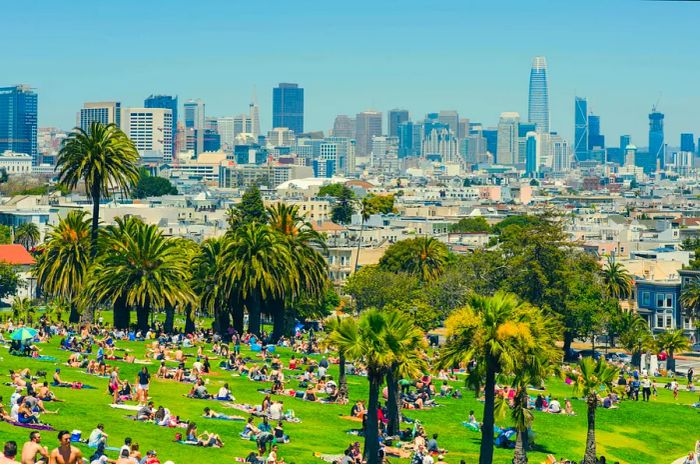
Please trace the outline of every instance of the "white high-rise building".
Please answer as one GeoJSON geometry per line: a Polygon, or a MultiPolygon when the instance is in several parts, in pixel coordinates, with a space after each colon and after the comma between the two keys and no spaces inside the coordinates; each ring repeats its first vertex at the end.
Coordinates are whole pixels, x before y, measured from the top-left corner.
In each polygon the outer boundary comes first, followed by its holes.
{"type": "Polygon", "coordinates": [[[234,117],[230,116],[226,116],[217,118],[217,131],[221,138],[221,144],[224,149],[232,149],[235,136],[234,127],[234,117]]]}
{"type": "Polygon", "coordinates": [[[250,133],[257,138],[261,133],[259,113],[259,108],[256,101],[252,101],[249,106],[249,115],[251,127],[250,133]]]}
{"type": "Polygon", "coordinates": [[[529,89],[528,112],[528,122],[536,124],[536,131],[539,133],[549,133],[549,113],[548,94],[547,71],[546,57],[540,56],[533,58],[530,76],[529,89]]]}
{"type": "Polygon", "coordinates": [[[256,138],[258,137],[253,134],[253,122],[249,116],[245,114],[241,114],[233,117],[233,130],[234,138],[241,134],[250,134],[251,137],[256,138]]]}
{"type": "Polygon", "coordinates": [[[398,137],[394,136],[376,136],[372,138],[371,166],[374,168],[383,172],[393,172],[398,170],[398,137]]]}
{"type": "Polygon", "coordinates": [[[196,100],[190,100],[185,103],[184,102],[185,125],[186,130],[190,129],[194,131],[196,150],[195,148],[196,153],[202,153],[204,144],[204,131],[206,127],[205,104],[200,98],[196,100]]]}
{"type": "Polygon", "coordinates": [[[274,128],[267,132],[267,141],[271,146],[276,147],[288,147],[293,145],[295,139],[293,131],[287,128],[274,128]]]}
{"type": "Polygon", "coordinates": [[[515,165],[518,161],[519,154],[518,131],[518,127],[520,120],[520,115],[516,112],[505,112],[500,115],[497,132],[497,146],[496,163],[502,165],[515,165]]]}
{"type": "Polygon", "coordinates": [[[552,166],[554,172],[560,173],[569,171],[571,167],[571,150],[567,141],[557,134],[551,134],[550,139],[552,166]]]}
{"type": "Polygon", "coordinates": [[[87,130],[92,122],[99,122],[106,125],[112,123],[118,125],[116,126],[122,128],[121,119],[121,102],[86,102],[80,111],[78,119],[78,124],[83,130],[87,130]]]}
{"type": "Polygon", "coordinates": [[[356,115],[356,155],[362,157],[367,156],[371,153],[373,137],[382,135],[382,113],[375,111],[366,111],[356,115]]]}
{"type": "Polygon", "coordinates": [[[454,163],[460,161],[458,140],[452,131],[445,128],[439,129],[433,128],[430,133],[425,136],[422,143],[422,152],[423,156],[439,154],[443,163],[454,163]]]}
{"type": "Polygon", "coordinates": [[[126,134],[133,142],[142,158],[162,158],[164,162],[172,162],[173,156],[172,110],[163,108],[129,108],[124,111],[123,118],[123,129],[126,134]]]}

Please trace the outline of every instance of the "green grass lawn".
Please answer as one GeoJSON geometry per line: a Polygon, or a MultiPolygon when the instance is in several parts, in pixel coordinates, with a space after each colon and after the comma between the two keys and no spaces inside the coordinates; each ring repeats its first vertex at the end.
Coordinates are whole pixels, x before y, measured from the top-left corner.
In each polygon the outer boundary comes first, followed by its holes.
{"type": "MultiPolygon", "coordinates": [[[[229,414],[240,414],[237,410],[223,408],[219,402],[187,399],[182,396],[190,389],[189,385],[154,379],[150,392],[156,405],[164,405],[181,418],[196,421],[200,432],[206,430],[219,433],[225,442],[225,448],[217,449],[180,445],[173,442],[175,434],[184,430],[158,427],[152,424],[135,422],[124,417],[132,412],[110,408],[106,380],[63,365],[69,354],[58,349],[58,338],[48,344],[41,344],[42,354],[57,357],[61,364],[11,356],[5,348],[0,348],[2,383],[9,381],[8,369],[28,368],[46,370],[50,376],[56,366],[62,366],[62,379],[96,386],[96,390],[55,389],[56,394],[66,403],[49,403],[49,408],[60,407],[60,415],[43,415],[44,420],[58,429],[81,429],[85,438],[99,421],[105,423],[109,446],[120,446],[127,435],[139,443],[142,453],[149,449],[156,449],[162,462],[169,459],[178,464],[190,463],[233,462],[233,457],[244,457],[256,448],[254,443],[237,437],[244,423],[204,419],[200,416],[205,405],[229,414]]],[[[608,457],[608,462],[649,463],[668,463],[688,452],[700,436],[700,412],[686,405],[699,400],[697,393],[680,392],[678,401],[674,401],[671,392],[661,389],[655,402],[623,402],[618,410],[597,410],[598,451],[608,457]]],[[[312,456],[313,451],[337,454],[358,438],[345,433],[360,424],[342,419],[338,416],[348,414],[351,406],[326,405],[285,397],[285,407],[293,410],[303,423],[284,423],[292,442],[281,446],[280,455],[289,463],[323,462],[312,456]]],[[[461,458],[468,463],[477,462],[480,434],[468,431],[462,424],[471,408],[480,419],[483,406],[466,390],[463,399],[438,399],[444,406],[424,411],[406,411],[406,416],[421,420],[429,434],[439,433],[439,445],[448,449],[447,462],[458,464],[461,458]]],[[[573,403],[577,415],[572,417],[535,412],[536,450],[530,453],[530,462],[539,463],[549,454],[580,460],[584,451],[586,431],[585,404],[575,399],[573,403]]],[[[255,390],[268,387],[269,383],[252,382],[216,368],[210,378],[209,391],[214,393],[223,382],[228,382],[238,403],[259,404],[264,397],[255,390]]],[[[22,445],[30,431],[0,422],[0,441],[13,439],[22,445]]],[[[366,399],[368,391],[366,378],[349,376],[350,400],[366,399]]],[[[558,379],[552,379],[548,386],[551,393],[562,401],[571,394],[571,388],[558,379]]],[[[120,368],[121,378],[128,378],[133,382],[140,365],[111,361],[120,368]]],[[[118,346],[133,349],[137,358],[144,359],[144,343],[119,342],[118,346]]],[[[494,462],[510,463],[513,451],[497,449],[494,462]]],[[[57,444],[55,432],[42,432],[44,444],[52,448],[57,444]]],[[[0,391],[6,406],[13,389],[2,384],[0,391]]],[[[288,360],[290,352],[282,349],[283,359],[288,360]]],[[[337,379],[337,365],[329,370],[337,379]]],[[[509,426],[508,420],[500,420],[498,425],[509,426]]],[[[153,375],[158,365],[154,363],[149,369],[153,375]]],[[[91,451],[80,445],[88,457],[91,451]]],[[[292,381],[287,386],[294,389],[296,382],[292,381]]],[[[390,462],[408,462],[393,458],[390,462]]]]}

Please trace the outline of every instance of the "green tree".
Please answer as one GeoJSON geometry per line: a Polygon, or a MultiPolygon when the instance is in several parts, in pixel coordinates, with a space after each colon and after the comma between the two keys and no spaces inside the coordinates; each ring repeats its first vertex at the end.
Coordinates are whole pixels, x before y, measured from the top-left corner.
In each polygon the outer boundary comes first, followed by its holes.
{"type": "Polygon", "coordinates": [[[448,251],[446,246],[438,240],[431,237],[419,237],[412,239],[402,240],[391,245],[385,252],[379,262],[379,267],[384,270],[394,272],[404,272],[416,276],[423,281],[427,282],[435,280],[443,271],[448,259],[448,251]]]}
{"type": "Polygon", "coordinates": [[[0,168],[0,183],[5,183],[8,181],[9,177],[9,176],[6,169],[4,168],[0,168]]]}
{"type": "Polygon", "coordinates": [[[691,344],[689,340],[685,335],[683,329],[678,329],[659,333],[656,338],[659,349],[667,353],[667,370],[675,373],[675,359],[674,357],[675,353],[686,351],[690,348],[691,344]]]}
{"type": "Polygon", "coordinates": [[[492,296],[473,295],[466,306],[454,312],[446,321],[448,340],[441,352],[438,367],[449,368],[476,361],[478,373],[483,374],[485,398],[479,464],[487,464],[493,463],[493,434],[495,418],[495,396],[496,374],[508,375],[513,373],[521,348],[532,335],[531,318],[532,308],[518,300],[515,295],[499,292],[492,296]]]}
{"type": "Polygon", "coordinates": [[[156,225],[145,224],[139,221],[134,223],[127,231],[125,235],[108,242],[107,247],[108,251],[91,270],[90,294],[98,301],[109,300],[113,305],[122,295],[128,307],[136,309],[138,328],[144,332],[148,329],[151,312],[156,309],[174,308],[180,305],[187,305],[195,299],[190,285],[188,253],[182,239],[164,237],[156,225]]]}
{"type": "Polygon", "coordinates": [[[416,326],[425,331],[429,331],[438,327],[443,320],[443,314],[424,300],[416,299],[412,301],[399,301],[394,303],[390,303],[385,306],[386,309],[396,311],[402,314],[412,320],[416,326]]]}
{"type": "Polygon", "coordinates": [[[50,296],[64,299],[70,307],[69,322],[74,323],[79,322],[80,314],[78,310],[78,298],[84,286],[88,269],[91,261],[91,238],[90,217],[83,211],[71,211],[49,232],[45,241],[39,250],[34,270],[38,285],[50,296]]]}
{"type": "MultiPolygon", "coordinates": [[[[214,327],[217,332],[222,335],[226,334],[231,323],[232,305],[225,292],[222,279],[224,272],[223,250],[228,239],[226,236],[218,238],[211,238],[202,242],[197,253],[192,257],[191,266],[192,271],[191,278],[191,286],[198,296],[199,310],[214,316],[214,327]]],[[[243,333],[243,317],[242,308],[240,308],[240,315],[234,318],[238,323],[233,326],[239,333],[243,333]]],[[[188,316],[189,328],[194,329],[194,321],[188,316]]]]}
{"type": "Polygon", "coordinates": [[[619,263],[615,261],[613,256],[610,256],[606,264],[603,269],[603,278],[606,291],[609,296],[619,299],[626,299],[631,295],[633,286],[633,281],[628,271],[619,263]]]}
{"type": "Polygon", "coordinates": [[[0,244],[9,244],[13,243],[12,239],[13,231],[12,227],[3,225],[0,225],[0,244]]]}
{"type": "Polygon", "coordinates": [[[632,354],[632,360],[631,362],[633,366],[640,367],[641,361],[641,353],[646,349],[652,346],[654,342],[649,326],[645,319],[639,316],[636,312],[628,311],[623,313],[620,318],[618,330],[619,338],[620,342],[624,348],[632,354]]]}
{"type": "Polygon", "coordinates": [[[40,232],[38,227],[35,223],[31,222],[25,222],[16,228],[14,235],[16,243],[20,244],[28,250],[35,246],[39,242],[40,238],[40,232]]]}
{"type": "Polygon", "coordinates": [[[338,403],[343,404],[347,403],[348,399],[348,391],[346,365],[347,360],[346,353],[347,345],[343,343],[343,340],[357,340],[357,321],[351,317],[341,317],[337,316],[330,319],[326,325],[328,331],[328,335],[322,344],[336,350],[338,354],[339,366],[338,389],[338,403]]]}
{"type": "Polygon", "coordinates": [[[159,197],[165,195],[177,195],[178,193],[177,188],[173,186],[169,179],[158,176],[153,176],[143,167],[139,172],[139,177],[133,192],[133,197],[136,198],[159,197]]]}
{"type": "Polygon", "coordinates": [[[361,249],[362,237],[366,222],[372,214],[386,214],[396,212],[394,205],[395,198],[394,195],[378,195],[370,194],[363,198],[358,204],[358,210],[361,217],[361,226],[358,241],[356,257],[354,268],[354,272],[357,272],[359,265],[359,258],[361,249]]]}
{"type": "Polygon", "coordinates": [[[36,313],[36,308],[33,303],[31,299],[27,297],[18,297],[13,300],[11,308],[12,312],[12,316],[16,321],[20,320],[26,324],[34,322],[32,316],[36,313]]]}
{"type": "Polygon", "coordinates": [[[450,225],[450,232],[457,233],[487,233],[491,231],[491,227],[488,223],[485,218],[480,216],[476,217],[472,217],[460,219],[457,223],[450,225]]]}
{"type": "Polygon", "coordinates": [[[293,267],[293,261],[287,246],[276,232],[268,225],[253,221],[236,229],[224,246],[223,253],[224,278],[223,283],[225,291],[229,298],[243,303],[249,315],[248,329],[252,333],[260,335],[261,311],[268,302],[283,300],[291,282],[298,282],[298,270],[293,267]]]}
{"type": "Polygon", "coordinates": [[[365,266],[348,278],[344,286],[344,292],[352,297],[356,305],[357,312],[372,308],[382,309],[389,304],[399,304],[403,302],[410,302],[418,296],[419,282],[415,276],[401,275],[388,271],[382,270],[376,266],[365,266]]]}
{"type": "Polygon", "coordinates": [[[324,185],[320,188],[317,197],[333,197],[338,198],[345,197],[354,198],[354,192],[343,183],[334,183],[332,184],[324,185]]]}
{"type": "Polygon", "coordinates": [[[505,230],[511,226],[517,226],[523,228],[528,228],[533,226],[537,226],[547,221],[540,216],[528,215],[516,215],[512,216],[509,216],[493,226],[493,232],[500,235],[505,230]]]}
{"type": "Polygon", "coordinates": [[[680,301],[682,305],[685,316],[692,317],[695,319],[700,319],[700,278],[695,278],[683,286],[680,301]]]}
{"type": "Polygon", "coordinates": [[[96,257],[98,249],[98,231],[100,200],[111,194],[113,190],[120,190],[127,194],[138,179],[138,163],[140,159],[137,149],[124,132],[114,124],[105,125],[99,122],[92,122],[87,132],[77,126],[64,141],[57,157],[56,169],[59,173],[59,183],[70,189],[75,188],[80,182],[84,182],[86,193],[93,203],[91,242],[91,257],[96,257]]]}
{"type": "Polygon", "coordinates": [[[586,357],[579,361],[576,369],[565,374],[572,383],[575,395],[585,398],[587,405],[587,424],[588,424],[585,454],[582,464],[596,464],[595,416],[598,405],[598,392],[612,391],[613,381],[617,378],[619,370],[615,367],[607,363],[602,357],[596,362],[592,358],[586,357]]]}
{"type": "Polygon", "coordinates": [[[250,223],[255,222],[262,224],[267,223],[267,213],[261,195],[259,188],[256,186],[251,186],[244,192],[240,203],[230,208],[227,213],[229,226],[232,230],[250,223]]]}
{"type": "MultiPolygon", "coordinates": [[[[355,209],[354,210],[353,200],[355,196],[353,191],[344,186],[337,195],[333,195],[336,199],[332,209],[331,219],[334,223],[346,225],[350,223],[355,209]]],[[[333,184],[337,186],[341,184],[333,184]]]]}
{"type": "Polygon", "coordinates": [[[24,283],[12,265],[3,261],[0,261],[0,299],[3,299],[9,296],[16,294],[18,290],[24,283]]]}

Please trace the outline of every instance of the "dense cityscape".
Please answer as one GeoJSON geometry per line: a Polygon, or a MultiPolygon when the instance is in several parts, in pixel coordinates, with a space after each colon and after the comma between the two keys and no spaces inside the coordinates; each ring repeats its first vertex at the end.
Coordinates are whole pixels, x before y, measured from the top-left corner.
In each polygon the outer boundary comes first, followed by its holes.
{"type": "MultiPolygon", "coordinates": [[[[667,63],[658,84],[671,95],[647,87],[657,72],[643,66],[629,37],[609,31],[610,14],[600,18],[601,33],[611,46],[595,64],[567,34],[558,45],[550,39],[565,31],[557,13],[546,13],[552,29],[496,54],[487,41],[476,52],[477,20],[495,15],[489,8],[468,11],[449,2],[420,18],[431,40],[397,51],[366,50],[362,33],[348,44],[343,33],[372,30],[379,12],[362,25],[330,6],[266,13],[270,26],[283,17],[296,27],[268,33],[280,42],[255,71],[243,64],[249,55],[237,49],[235,83],[225,96],[216,85],[231,64],[217,54],[232,32],[249,31],[243,6],[234,26],[222,26],[214,11],[169,11],[172,29],[192,18],[193,30],[172,39],[179,45],[144,58],[137,49],[124,75],[129,85],[112,88],[118,65],[100,73],[105,83],[95,92],[93,66],[81,77],[55,65],[46,36],[63,45],[76,28],[53,29],[62,20],[34,12],[36,33],[22,46],[41,51],[49,72],[22,71],[22,59],[0,88],[0,348],[0,464],[169,464],[223,462],[278,464],[650,463],[700,464],[698,373],[700,369],[700,127],[693,133],[695,95],[675,88],[677,70],[667,63]],[[416,58],[428,49],[437,60],[455,50],[432,22],[436,15],[446,26],[462,19],[472,35],[468,68],[437,69],[416,58]],[[187,56],[203,40],[212,45],[181,69],[181,74],[216,55],[198,90],[169,67],[174,56],[187,56]],[[139,63],[162,69],[163,80],[137,79],[139,63]],[[283,52],[294,40],[313,46],[296,57],[283,52]],[[82,82],[81,105],[66,107],[62,88],[74,100],[82,82]],[[350,90],[364,79],[376,79],[377,89],[350,90]],[[612,66],[608,60],[627,49],[636,54],[612,66]],[[249,91],[241,90],[240,77],[260,79],[249,91]],[[632,94],[635,102],[648,99],[648,111],[624,103],[632,94]],[[349,74],[344,61],[373,68],[349,74]],[[567,49],[583,66],[572,71],[567,49]],[[321,69],[333,75],[330,93],[321,69]],[[631,71],[620,81],[615,65],[631,71]],[[468,91],[474,105],[459,97],[468,91]]],[[[123,49],[134,40],[156,40],[156,28],[140,31],[116,12],[94,24],[125,27],[123,49]]],[[[682,21],[678,7],[644,4],[628,23],[655,21],[652,12],[682,21]]],[[[649,57],[664,43],[679,41],[670,58],[686,57],[685,43],[677,30],[649,46],[649,57]]],[[[519,25],[520,10],[504,13],[504,24],[519,25]]],[[[378,38],[409,26],[392,20],[378,38]]],[[[162,10],[144,5],[143,21],[162,10]]],[[[122,56],[119,48],[105,49],[99,57],[122,56]]],[[[488,40],[508,42],[512,30],[488,40]]],[[[260,51],[269,48],[269,38],[257,38],[260,51]]],[[[391,19],[416,20],[404,10],[391,19]]]]}

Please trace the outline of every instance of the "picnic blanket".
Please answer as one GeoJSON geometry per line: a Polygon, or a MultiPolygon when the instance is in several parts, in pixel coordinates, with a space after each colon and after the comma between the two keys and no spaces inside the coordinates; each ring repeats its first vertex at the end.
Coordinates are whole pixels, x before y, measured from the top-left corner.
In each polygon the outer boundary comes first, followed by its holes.
{"type": "Polygon", "coordinates": [[[362,422],[362,418],[353,416],[346,416],[340,415],[342,416],[338,416],[342,419],[358,422],[362,422]]]}
{"type": "Polygon", "coordinates": [[[49,362],[55,362],[59,360],[57,358],[52,356],[47,356],[43,355],[32,359],[49,362]]]}
{"type": "Polygon", "coordinates": [[[11,425],[17,427],[26,428],[35,430],[54,431],[55,429],[51,426],[47,424],[26,424],[18,422],[5,422],[11,425]]]}
{"type": "Polygon", "coordinates": [[[137,411],[141,409],[142,408],[137,405],[119,404],[108,404],[111,408],[127,410],[133,411],[137,411]]]}
{"type": "Polygon", "coordinates": [[[316,453],[315,451],[314,456],[326,462],[333,464],[337,462],[338,462],[344,458],[344,454],[325,454],[317,452],[316,453]]]}
{"type": "Polygon", "coordinates": [[[90,385],[89,385],[78,383],[74,383],[70,384],[56,384],[51,386],[62,388],[81,389],[96,389],[98,388],[90,385]]]}
{"type": "Polygon", "coordinates": [[[241,416],[236,416],[216,417],[202,416],[203,418],[208,419],[216,420],[233,421],[244,421],[247,419],[241,416]]]}

